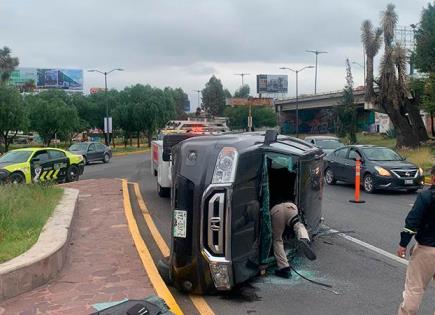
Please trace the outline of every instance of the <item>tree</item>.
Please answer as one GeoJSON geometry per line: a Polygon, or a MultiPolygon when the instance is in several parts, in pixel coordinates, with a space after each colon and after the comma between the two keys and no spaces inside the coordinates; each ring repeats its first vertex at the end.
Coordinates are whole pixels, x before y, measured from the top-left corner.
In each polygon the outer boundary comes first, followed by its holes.
{"type": "Polygon", "coordinates": [[[349,59],[346,59],[346,85],[343,91],[343,95],[342,102],[341,106],[337,106],[337,116],[338,124],[337,132],[339,136],[347,135],[351,144],[356,143],[357,119],[357,111],[354,103],[353,86],[353,78],[350,64],[349,59]]]}
{"type": "MultiPolygon", "coordinates": [[[[380,31],[374,32],[370,23],[364,22],[362,28],[362,40],[366,49],[367,59],[368,59],[367,68],[366,101],[371,102],[376,101],[388,115],[395,128],[397,141],[395,146],[402,147],[417,147],[420,141],[427,141],[427,135],[419,112],[418,105],[415,100],[409,101],[408,78],[406,72],[406,57],[405,50],[398,44],[393,44],[394,36],[394,31],[396,27],[398,18],[394,5],[389,4],[381,16],[381,23],[384,41],[384,54],[381,63],[380,76],[378,82],[379,90],[379,94],[376,96],[373,86],[373,67],[369,65],[371,57],[375,55],[371,53],[377,49],[371,51],[369,43],[375,42],[376,34],[380,31]]],[[[375,49],[379,45],[373,45],[375,49]]]]}
{"type": "Polygon", "coordinates": [[[382,29],[378,28],[374,29],[372,24],[369,20],[365,20],[362,24],[361,29],[361,37],[365,52],[367,57],[366,64],[367,72],[366,79],[365,102],[373,104],[375,97],[374,86],[374,79],[373,72],[374,58],[378,52],[380,48],[382,39],[382,29]]]}
{"type": "Polygon", "coordinates": [[[60,98],[54,98],[46,99],[46,97],[52,93],[41,93],[38,95],[31,95],[26,97],[26,102],[28,109],[28,115],[30,122],[30,129],[36,131],[40,136],[43,139],[44,145],[49,146],[53,138],[57,137],[63,139],[67,139],[71,133],[77,129],[79,125],[79,119],[76,108],[68,105],[60,98]]]}
{"type": "Polygon", "coordinates": [[[234,96],[236,98],[245,98],[249,97],[250,92],[250,88],[249,85],[244,85],[235,91],[234,96]]]}
{"type": "Polygon", "coordinates": [[[220,116],[223,114],[225,107],[225,93],[221,81],[213,75],[207,83],[205,87],[202,91],[203,108],[209,115],[216,116],[220,116]]]}
{"type": "MultiPolygon", "coordinates": [[[[225,116],[228,117],[228,125],[231,129],[236,130],[247,130],[248,126],[248,122],[249,108],[246,106],[237,106],[235,107],[227,107],[225,110],[225,116]]],[[[270,127],[274,127],[277,125],[276,116],[275,112],[271,109],[267,107],[252,107],[253,127],[255,128],[270,127]]]]}
{"type": "Polygon", "coordinates": [[[176,119],[180,120],[184,120],[188,117],[185,111],[186,104],[190,104],[190,102],[187,94],[180,88],[174,89],[167,87],[164,90],[164,92],[170,94],[174,100],[175,104],[176,114],[176,119]]]}
{"type": "Polygon", "coordinates": [[[225,98],[232,98],[231,92],[226,88],[224,90],[225,98]]]}
{"type": "Polygon", "coordinates": [[[22,98],[18,91],[15,88],[0,84],[0,135],[3,141],[6,153],[8,151],[10,142],[12,142],[18,131],[26,128],[27,119],[23,102],[22,98]]]}
{"type": "Polygon", "coordinates": [[[431,73],[425,82],[424,89],[423,106],[426,111],[431,114],[431,130],[432,136],[435,136],[434,124],[434,120],[433,118],[435,111],[435,72],[431,72],[431,73]]]}
{"type": "Polygon", "coordinates": [[[16,70],[15,69],[19,64],[19,59],[16,57],[11,57],[11,50],[7,47],[6,46],[2,49],[0,49],[0,72],[1,74],[0,79],[0,83],[3,83],[9,80],[12,71],[16,70]]]}
{"type": "Polygon", "coordinates": [[[435,72],[435,5],[435,1],[433,4],[429,3],[427,8],[423,9],[419,26],[415,33],[416,45],[415,58],[415,62],[416,68],[423,72],[427,73],[431,73],[435,72]]]}

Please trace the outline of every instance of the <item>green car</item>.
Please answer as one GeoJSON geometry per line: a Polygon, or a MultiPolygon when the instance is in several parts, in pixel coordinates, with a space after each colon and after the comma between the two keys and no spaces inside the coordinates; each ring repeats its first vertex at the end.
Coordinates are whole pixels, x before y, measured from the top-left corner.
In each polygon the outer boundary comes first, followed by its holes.
{"type": "Polygon", "coordinates": [[[77,181],[84,170],[84,164],[83,157],[57,148],[25,148],[11,151],[0,157],[0,183],[12,183],[19,184],[51,181],[64,182],[68,182],[77,181]]]}

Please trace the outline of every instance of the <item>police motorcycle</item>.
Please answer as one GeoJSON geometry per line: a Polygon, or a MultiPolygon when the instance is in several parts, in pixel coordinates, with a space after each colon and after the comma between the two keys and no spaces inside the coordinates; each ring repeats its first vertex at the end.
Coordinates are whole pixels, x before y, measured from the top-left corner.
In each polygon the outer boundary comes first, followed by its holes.
{"type": "MultiPolygon", "coordinates": [[[[159,270],[165,280],[181,291],[199,294],[205,294],[218,291],[227,291],[257,275],[263,266],[273,261],[270,209],[276,204],[286,201],[292,201],[298,206],[301,219],[312,236],[318,233],[322,217],[323,167],[323,150],[296,138],[280,135],[274,130],[264,133],[250,133],[192,137],[167,147],[163,154],[165,160],[172,159],[172,169],[171,207],[173,216],[170,257],[165,261],[159,261],[159,270]]],[[[168,137],[167,143],[172,143],[168,137]]]]}

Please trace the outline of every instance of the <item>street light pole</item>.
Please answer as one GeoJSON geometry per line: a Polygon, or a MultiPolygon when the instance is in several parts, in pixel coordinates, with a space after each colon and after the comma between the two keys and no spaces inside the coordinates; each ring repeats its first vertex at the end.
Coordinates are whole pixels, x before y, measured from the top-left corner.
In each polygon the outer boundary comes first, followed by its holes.
{"type": "Polygon", "coordinates": [[[200,94],[201,90],[194,90],[192,91],[197,92],[198,106],[199,108],[200,106],[200,94]]]}
{"type": "Polygon", "coordinates": [[[329,53],[326,51],[310,50],[306,50],[306,52],[314,53],[315,55],[315,81],[314,94],[317,94],[317,78],[318,60],[318,55],[321,54],[329,53]]]}
{"type": "Polygon", "coordinates": [[[109,122],[109,113],[108,96],[107,77],[109,74],[115,71],[124,71],[124,70],[120,68],[116,68],[106,72],[108,71],[102,71],[95,69],[88,70],[88,72],[96,72],[101,74],[104,75],[105,85],[105,91],[106,111],[106,116],[104,120],[106,129],[105,132],[105,141],[107,146],[111,145],[110,144],[109,122]]]}
{"type": "Polygon", "coordinates": [[[314,66],[306,66],[298,70],[295,70],[291,68],[285,67],[280,67],[280,69],[284,70],[288,70],[294,72],[296,76],[296,137],[300,136],[299,135],[299,106],[298,87],[298,78],[299,72],[309,68],[314,68],[314,66]]]}
{"type": "Polygon", "coordinates": [[[237,74],[233,74],[236,75],[241,76],[241,81],[243,87],[244,84],[244,76],[249,75],[251,74],[249,73],[235,73],[237,74]]]}

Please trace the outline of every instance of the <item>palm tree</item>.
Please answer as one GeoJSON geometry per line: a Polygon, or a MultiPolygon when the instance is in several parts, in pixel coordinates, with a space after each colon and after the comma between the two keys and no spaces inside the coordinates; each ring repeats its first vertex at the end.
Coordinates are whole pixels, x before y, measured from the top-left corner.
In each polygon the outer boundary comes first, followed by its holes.
{"type": "Polygon", "coordinates": [[[412,123],[415,117],[409,110],[410,104],[408,97],[409,93],[407,87],[406,63],[407,63],[405,50],[398,44],[393,45],[394,35],[394,31],[396,27],[398,18],[394,5],[389,4],[381,16],[381,23],[384,35],[384,54],[381,63],[379,86],[380,90],[378,100],[381,106],[388,115],[392,122],[396,131],[397,137],[397,141],[396,145],[399,147],[417,147],[420,141],[416,125],[412,123]]]}
{"type": "Polygon", "coordinates": [[[19,62],[18,58],[10,56],[11,50],[7,47],[6,46],[2,49],[0,49],[0,71],[1,75],[0,78],[0,83],[3,83],[9,80],[11,72],[14,71],[17,66],[18,66],[19,62]]]}
{"type": "Polygon", "coordinates": [[[372,24],[370,20],[366,20],[362,23],[361,30],[361,37],[363,44],[365,52],[367,56],[366,66],[367,70],[366,82],[365,99],[366,103],[374,103],[375,94],[374,89],[374,81],[373,70],[374,58],[380,49],[382,37],[382,30],[379,28],[374,29],[372,24]]]}

